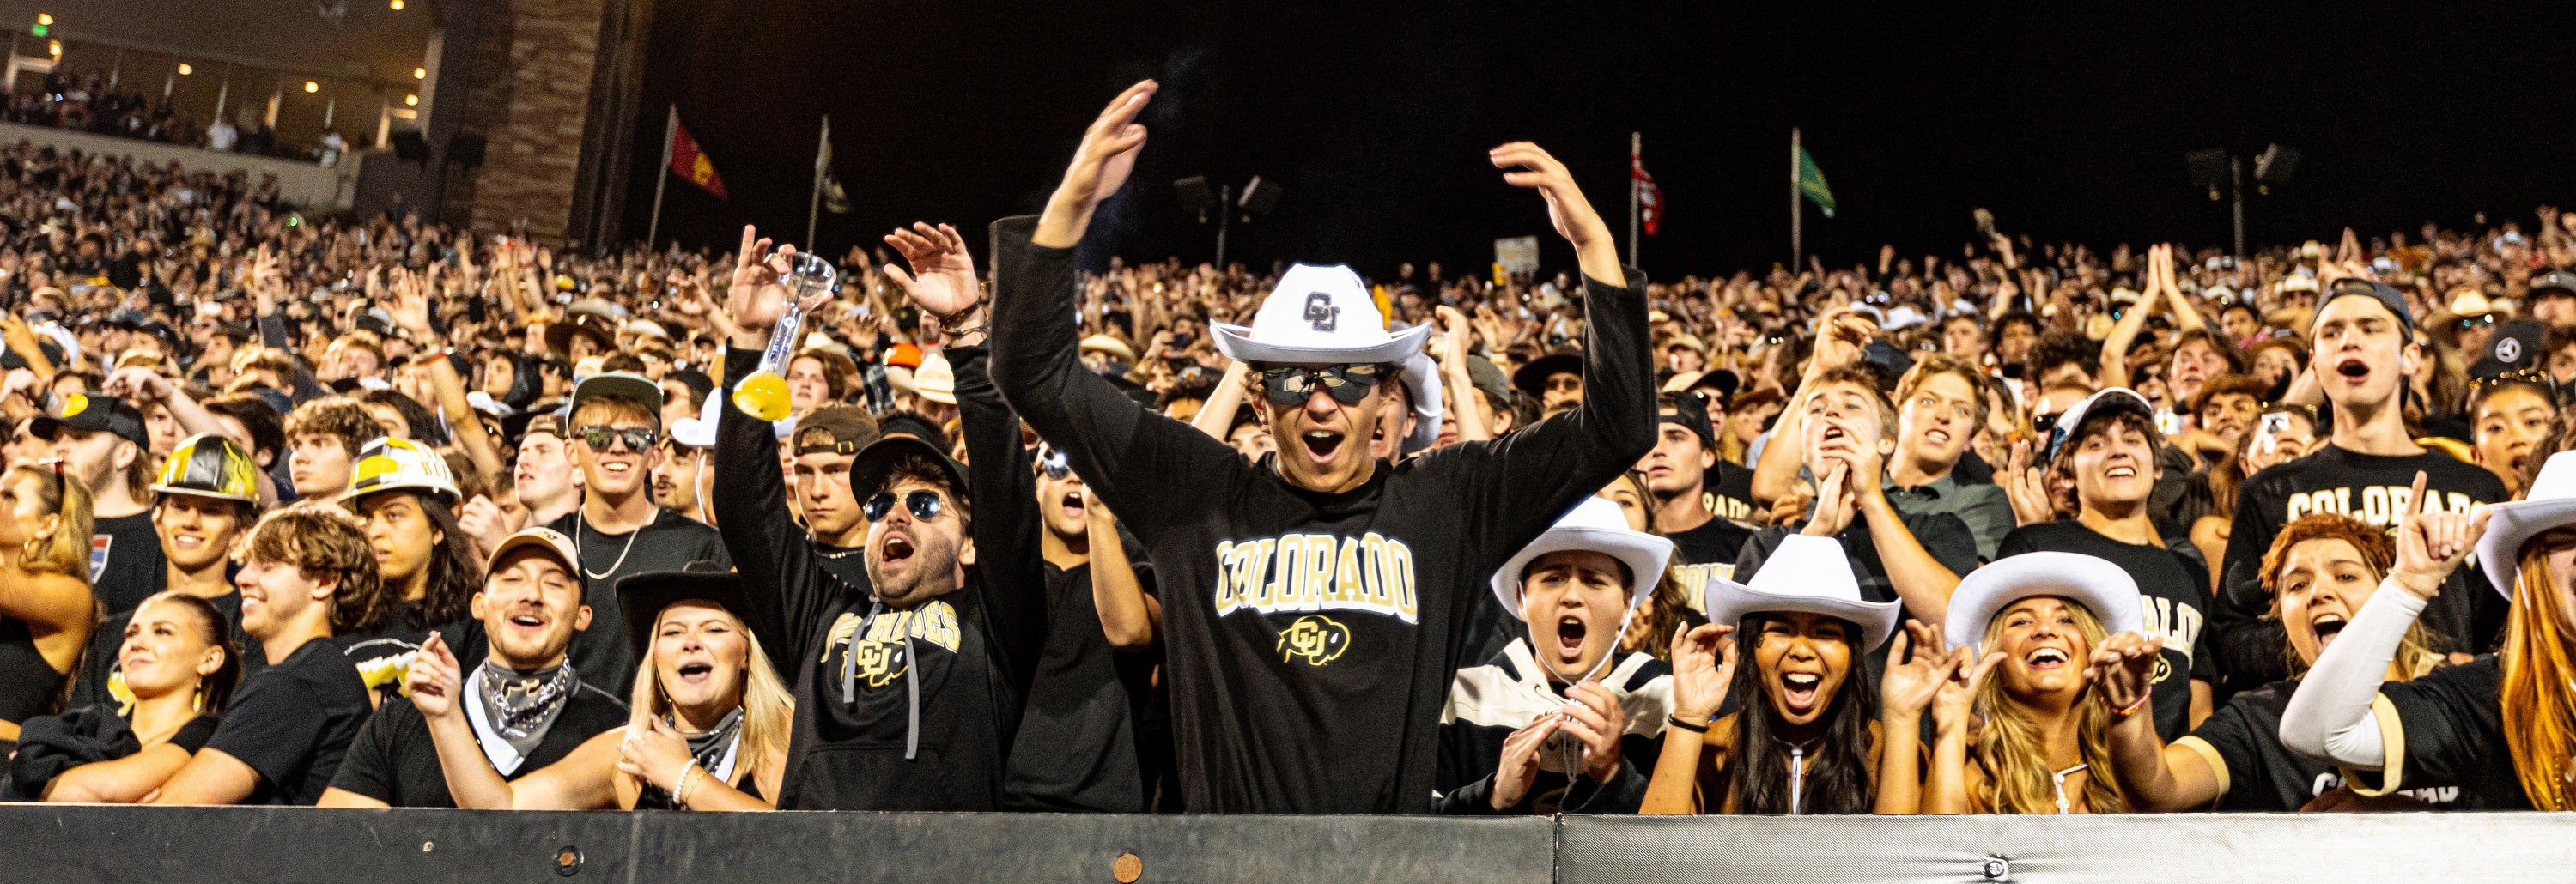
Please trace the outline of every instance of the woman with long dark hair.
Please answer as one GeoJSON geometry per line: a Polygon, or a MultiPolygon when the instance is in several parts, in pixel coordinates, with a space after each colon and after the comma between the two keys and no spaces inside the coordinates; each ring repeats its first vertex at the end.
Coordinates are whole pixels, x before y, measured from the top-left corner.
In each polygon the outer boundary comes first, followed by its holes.
{"type": "Polygon", "coordinates": [[[1896,624],[1899,602],[1865,602],[1839,544],[1828,538],[1790,536],[1748,585],[1711,577],[1703,595],[1712,622],[1677,635],[1672,642],[1674,716],[1640,813],[1861,814],[1877,807],[1877,692],[1863,658],[1887,641],[1896,624]],[[1726,706],[1737,711],[1720,719],[1716,714],[1726,706]]]}
{"type": "Polygon", "coordinates": [[[406,439],[382,438],[369,443],[362,451],[342,503],[363,520],[385,587],[410,607],[402,627],[425,629],[466,619],[472,595],[481,588],[483,570],[453,510],[460,495],[444,458],[423,444],[406,439]]]}
{"type": "Polygon", "coordinates": [[[94,803],[134,803],[158,789],[208,741],[240,678],[241,666],[226,617],[206,599],[165,591],[144,600],[127,621],[117,660],[132,702],[125,706],[106,702],[28,721],[0,788],[0,800],[94,803]]]}

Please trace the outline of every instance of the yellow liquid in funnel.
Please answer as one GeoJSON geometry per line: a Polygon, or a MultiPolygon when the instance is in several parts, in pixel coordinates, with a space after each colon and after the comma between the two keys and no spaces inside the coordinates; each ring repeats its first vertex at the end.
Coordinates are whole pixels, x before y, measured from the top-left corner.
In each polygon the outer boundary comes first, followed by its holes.
{"type": "Polygon", "coordinates": [[[782,420],[790,414],[792,403],[791,395],[783,377],[773,372],[759,371],[744,378],[737,387],[733,395],[734,404],[746,414],[764,421],[782,420]]]}

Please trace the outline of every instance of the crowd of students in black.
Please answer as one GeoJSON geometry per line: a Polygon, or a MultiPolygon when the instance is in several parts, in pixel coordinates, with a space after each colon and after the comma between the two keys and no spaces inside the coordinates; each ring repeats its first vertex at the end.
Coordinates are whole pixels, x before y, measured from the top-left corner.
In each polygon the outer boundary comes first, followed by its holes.
{"type": "Polygon", "coordinates": [[[0,800],[429,807],[1439,813],[2033,813],[2565,808],[2576,737],[2576,427],[2561,392],[2575,374],[2576,216],[2281,248],[2241,257],[2164,245],[2107,252],[1998,235],[1959,253],[1658,282],[1631,267],[1564,165],[1528,142],[1489,153],[1504,185],[1532,190],[1579,265],[1556,279],[1451,277],[1406,266],[1373,283],[1348,267],[1083,266],[1076,246],[1145,143],[1149,80],[1103,109],[1040,214],[993,221],[985,244],[925,222],[823,263],[747,229],[730,252],[570,255],[404,219],[308,220],[242,180],[23,147],[0,151],[0,402],[12,429],[0,452],[0,800]]]}

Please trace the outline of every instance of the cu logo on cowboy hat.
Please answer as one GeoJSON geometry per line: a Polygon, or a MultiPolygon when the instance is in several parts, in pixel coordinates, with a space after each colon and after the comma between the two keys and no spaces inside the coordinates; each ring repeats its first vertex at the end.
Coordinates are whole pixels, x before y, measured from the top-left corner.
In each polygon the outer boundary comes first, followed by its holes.
{"type": "Polygon", "coordinates": [[[1302,317],[1316,332],[1331,332],[1335,330],[1340,309],[1332,304],[1330,294],[1319,291],[1308,294],[1302,317]]]}
{"type": "Polygon", "coordinates": [[[1339,657],[1348,647],[1350,640],[1349,629],[1330,618],[1318,615],[1301,616],[1280,633],[1276,649],[1283,654],[1283,662],[1293,662],[1301,658],[1311,666],[1322,666],[1339,657]]]}

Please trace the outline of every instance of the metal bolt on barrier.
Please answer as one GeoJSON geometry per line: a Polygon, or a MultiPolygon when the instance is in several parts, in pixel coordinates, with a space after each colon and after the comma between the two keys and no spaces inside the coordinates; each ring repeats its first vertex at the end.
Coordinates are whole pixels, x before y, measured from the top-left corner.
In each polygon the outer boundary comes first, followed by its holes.
{"type": "Polygon", "coordinates": [[[1989,855],[1981,862],[1980,871],[1985,880],[2001,882],[2010,880],[2011,871],[2009,859],[1999,855],[1989,855]]]}
{"type": "Polygon", "coordinates": [[[566,846],[559,849],[554,856],[555,871],[559,876],[568,877],[575,875],[583,862],[583,855],[576,846],[566,846]]]}
{"type": "Polygon", "coordinates": [[[1113,863],[1113,877],[1120,884],[1134,884],[1141,878],[1143,871],[1143,860],[1135,854],[1130,852],[1119,855],[1113,863]]]}

